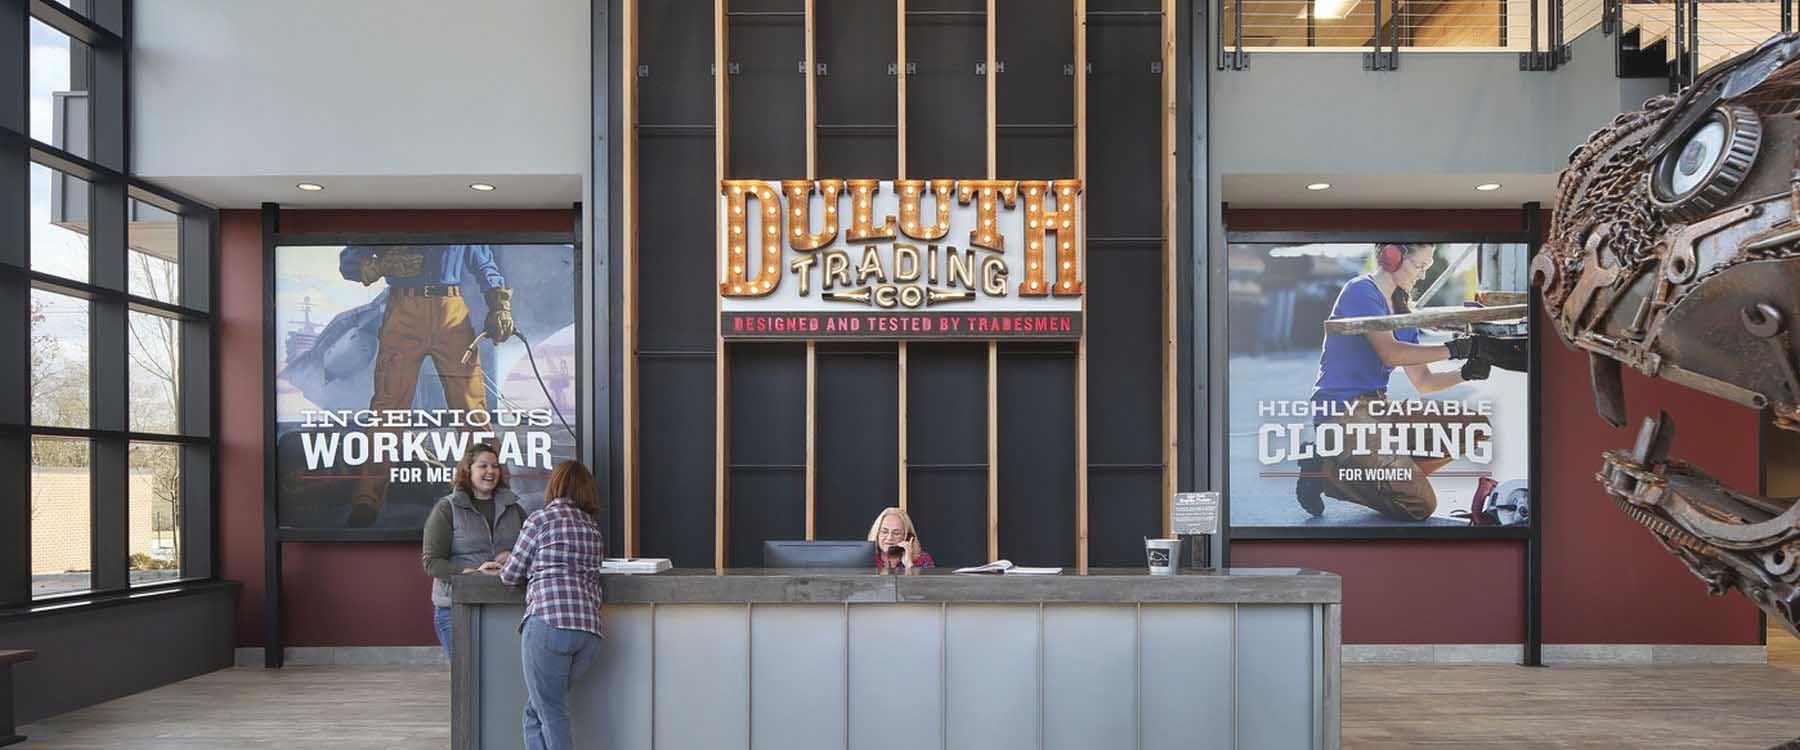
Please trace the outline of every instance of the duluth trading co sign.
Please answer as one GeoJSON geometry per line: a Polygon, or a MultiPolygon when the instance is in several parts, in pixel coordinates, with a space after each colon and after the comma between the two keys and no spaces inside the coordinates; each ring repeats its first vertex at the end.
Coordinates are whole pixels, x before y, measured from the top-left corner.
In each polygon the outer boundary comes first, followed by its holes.
{"type": "Polygon", "coordinates": [[[852,180],[722,180],[719,201],[721,234],[718,269],[722,337],[729,339],[1077,339],[1082,331],[1083,260],[1080,180],[852,180]]]}

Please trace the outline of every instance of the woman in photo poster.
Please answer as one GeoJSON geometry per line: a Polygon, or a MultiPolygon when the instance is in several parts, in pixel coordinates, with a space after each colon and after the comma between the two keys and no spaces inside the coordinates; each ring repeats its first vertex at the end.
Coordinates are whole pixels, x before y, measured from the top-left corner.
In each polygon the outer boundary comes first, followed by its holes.
{"type": "MultiPolygon", "coordinates": [[[[1336,422],[1348,428],[1351,424],[1393,421],[1473,424],[1487,421],[1482,417],[1430,416],[1370,416],[1369,403],[1385,401],[1392,370],[1401,368],[1419,394],[1435,393],[1469,381],[1486,379],[1493,365],[1522,370],[1525,354],[1523,343],[1478,336],[1453,338],[1443,344],[1421,344],[1416,327],[1359,334],[1326,334],[1311,400],[1319,408],[1313,424],[1336,422]],[[1460,369],[1435,371],[1427,365],[1448,360],[1464,360],[1460,369]]],[[[1366,506],[1393,520],[1421,521],[1431,517],[1439,501],[1428,477],[1454,460],[1345,450],[1337,455],[1301,459],[1295,498],[1315,518],[1324,513],[1322,496],[1366,506]]],[[[1403,314],[1412,311],[1411,291],[1423,281],[1435,258],[1436,244],[1384,244],[1376,246],[1375,271],[1350,279],[1338,293],[1330,318],[1351,318],[1403,314]]]]}

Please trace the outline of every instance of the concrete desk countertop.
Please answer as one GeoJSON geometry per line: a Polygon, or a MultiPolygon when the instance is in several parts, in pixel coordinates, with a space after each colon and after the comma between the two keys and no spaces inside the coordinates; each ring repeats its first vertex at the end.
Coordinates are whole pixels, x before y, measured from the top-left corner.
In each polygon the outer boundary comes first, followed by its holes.
{"type": "MultiPolygon", "coordinates": [[[[1169,576],[1152,575],[1140,568],[1111,568],[1067,569],[1060,575],[955,574],[947,568],[894,573],[870,569],[675,569],[656,574],[604,574],[602,585],[607,604],[786,604],[809,603],[1137,603],[1334,604],[1341,602],[1341,580],[1336,574],[1306,569],[1280,568],[1240,568],[1211,571],[1185,571],[1169,576]]],[[[504,586],[495,575],[467,574],[454,580],[453,602],[464,604],[523,604],[523,589],[504,586]]]]}

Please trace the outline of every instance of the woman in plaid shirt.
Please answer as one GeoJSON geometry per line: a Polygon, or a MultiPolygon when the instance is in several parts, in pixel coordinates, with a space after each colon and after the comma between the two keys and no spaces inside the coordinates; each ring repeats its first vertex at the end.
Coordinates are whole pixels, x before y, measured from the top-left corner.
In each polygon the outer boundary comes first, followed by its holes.
{"type": "Polygon", "coordinates": [[[555,750],[573,747],[566,701],[570,685],[594,662],[603,636],[600,575],[605,545],[596,520],[599,507],[596,479],[578,462],[566,461],[556,466],[545,489],[546,507],[527,518],[510,555],[498,575],[509,586],[527,584],[525,615],[520,627],[522,664],[528,695],[523,722],[525,747],[531,750],[555,750]]]}

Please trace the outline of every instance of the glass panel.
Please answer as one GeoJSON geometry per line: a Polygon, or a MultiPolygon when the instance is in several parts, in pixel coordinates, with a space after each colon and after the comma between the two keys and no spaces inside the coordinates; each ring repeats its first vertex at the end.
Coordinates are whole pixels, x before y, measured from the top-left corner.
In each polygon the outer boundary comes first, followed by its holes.
{"type": "Polygon", "coordinates": [[[30,232],[31,266],[33,270],[79,281],[89,281],[89,232],[88,215],[91,191],[88,182],[35,163],[30,166],[31,199],[30,212],[30,232]]]}
{"type": "Polygon", "coordinates": [[[176,215],[150,204],[133,199],[129,203],[128,241],[130,249],[128,274],[130,294],[172,304],[179,303],[179,271],[180,223],[176,215]]]}
{"type": "Polygon", "coordinates": [[[128,551],[130,584],[134,586],[178,579],[180,575],[180,532],[181,520],[180,447],[172,444],[132,443],[129,453],[128,551]]]}
{"type": "Polygon", "coordinates": [[[88,440],[78,439],[34,437],[32,441],[32,474],[30,479],[32,548],[31,553],[32,588],[33,598],[91,588],[91,563],[90,446],[88,440]]]}
{"type": "Polygon", "coordinates": [[[178,434],[179,394],[180,324],[178,320],[149,313],[133,311],[128,315],[129,337],[129,394],[130,430],[138,432],[178,434]]]}
{"type": "Polygon", "coordinates": [[[92,0],[51,0],[56,4],[61,5],[70,9],[81,16],[91,18],[92,14],[92,0]]]}
{"type": "Polygon", "coordinates": [[[89,89],[91,58],[88,46],[33,18],[29,25],[30,63],[30,137],[83,157],[89,156],[89,89]]]}
{"type": "Polygon", "coordinates": [[[89,328],[90,310],[88,301],[36,289],[30,292],[30,391],[33,425],[83,428],[90,424],[90,371],[89,328]]]}

